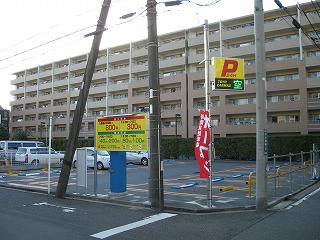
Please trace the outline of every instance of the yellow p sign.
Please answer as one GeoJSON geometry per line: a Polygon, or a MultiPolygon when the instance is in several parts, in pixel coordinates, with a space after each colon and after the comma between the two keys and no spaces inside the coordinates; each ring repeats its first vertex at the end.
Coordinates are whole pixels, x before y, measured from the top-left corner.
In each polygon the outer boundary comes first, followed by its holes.
{"type": "Polygon", "coordinates": [[[244,61],[243,59],[225,58],[214,58],[214,74],[216,79],[236,79],[243,80],[244,78],[244,61]]]}

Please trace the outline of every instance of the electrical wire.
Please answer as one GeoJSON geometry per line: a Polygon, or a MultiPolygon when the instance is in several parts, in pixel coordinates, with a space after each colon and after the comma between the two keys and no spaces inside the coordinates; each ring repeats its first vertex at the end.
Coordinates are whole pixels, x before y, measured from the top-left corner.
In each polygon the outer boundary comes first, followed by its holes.
{"type": "Polygon", "coordinates": [[[91,25],[93,26],[86,27],[82,29],[76,31],[65,35],[49,41],[45,43],[39,45],[23,51],[10,56],[2,59],[0,59],[0,62],[7,60],[20,55],[30,51],[41,47],[54,42],[70,36],[74,34],[78,33],[82,31],[95,26],[96,25],[91,25]]]}

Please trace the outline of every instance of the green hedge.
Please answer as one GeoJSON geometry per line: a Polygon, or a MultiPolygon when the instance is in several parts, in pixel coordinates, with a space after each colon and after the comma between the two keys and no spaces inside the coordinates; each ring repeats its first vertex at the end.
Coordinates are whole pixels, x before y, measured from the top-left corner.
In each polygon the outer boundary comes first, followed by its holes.
{"type": "MultiPolygon", "coordinates": [[[[214,141],[216,152],[216,156],[219,156],[224,159],[253,160],[256,158],[256,137],[229,137],[227,138],[216,138],[214,141]]],[[[306,152],[312,150],[313,143],[320,145],[320,136],[308,135],[300,135],[298,136],[285,136],[281,137],[277,136],[268,137],[268,156],[277,155],[284,155],[290,153],[298,153],[302,151],[306,152]]],[[[194,159],[194,144],[195,140],[192,138],[184,138],[164,137],[161,142],[161,148],[162,158],[167,159],[176,159],[180,157],[190,159],[194,159]]],[[[52,147],[58,151],[65,151],[67,144],[67,139],[54,139],[52,142],[52,147]]],[[[94,139],[79,139],[77,143],[77,147],[94,146],[94,139]]]]}

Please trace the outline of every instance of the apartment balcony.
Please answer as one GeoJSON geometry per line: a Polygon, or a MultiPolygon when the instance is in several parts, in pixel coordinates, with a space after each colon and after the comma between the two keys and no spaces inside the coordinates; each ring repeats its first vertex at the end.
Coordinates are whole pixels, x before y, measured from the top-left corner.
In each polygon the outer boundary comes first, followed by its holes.
{"type": "Polygon", "coordinates": [[[55,68],[54,67],[53,74],[55,75],[64,73],[68,72],[69,68],[68,66],[63,66],[65,67],[55,68]]]}
{"type": "Polygon", "coordinates": [[[38,85],[34,85],[32,86],[26,86],[26,87],[25,89],[26,93],[30,92],[34,92],[37,91],[38,85]]]}
{"type": "Polygon", "coordinates": [[[10,91],[10,95],[14,95],[12,96],[22,94],[24,93],[24,88],[23,87],[18,89],[12,90],[10,91]]]}
{"type": "Polygon", "coordinates": [[[20,83],[24,83],[24,77],[18,77],[18,78],[11,80],[11,85],[16,85],[20,83]]]}
{"type": "Polygon", "coordinates": [[[131,71],[133,72],[131,73],[135,73],[146,72],[148,71],[148,65],[147,63],[145,64],[140,64],[132,65],[131,71]]]}
{"type": "Polygon", "coordinates": [[[130,54],[129,50],[128,52],[117,53],[113,54],[109,54],[109,63],[113,63],[127,60],[128,58],[129,60],[130,54]]]}
{"type": "Polygon", "coordinates": [[[308,126],[308,132],[312,132],[313,134],[313,132],[318,133],[320,132],[320,121],[309,121],[308,126]]]}
{"type": "Polygon", "coordinates": [[[119,98],[117,99],[112,99],[108,101],[108,105],[109,107],[120,106],[126,105],[127,106],[129,102],[128,103],[128,98],[119,98]]]}
{"type": "Polygon", "coordinates": [[[94,80],[101,79],[105,79],[107,74],[106,73],[105,69],[104,71],[95,72],[93,75],[92,79],[94,80]]]}
{"type": "Polygon", "coordinates": [[[126,67],[125,67],[114,69],[109,69],[109,77],[115,77],[123,75],[128,75],[129,73],[129,66],[126,67]]]}
{"type": "Polygon", "coordinates": [[[98,94],[104,94],[105,96],[106,92],[106,86],[100,86],[98,87],[91,87],[89,91],[89,95],[98,94]]]}
{"type": "Polygon", "coordinates": [[[307,78],[307,88],[316,88],[320,87],[320,83],[319,78],[307,78]]]}
{"type": "Polygon", "coordinates": [[[320,108],[320,99],[308,99],[307,104],[308,111],[309,110],[319,110],[320,108]]]}
{"type": "Polygon", "coordinates": [[[55,87],[68,86],[68,78],[67,78],[60,80],[56,80],[53,82],[53,86],[55,87]]]}
{"type": "Polygon", "coordinates": [[[27,75],[26,78],[26,82],[33,80],[37,80],[38,78],[38,74],[30,74],[32,75],[27,75]]]}
{"type": "Polygon", "coordinates": [[[102,57],[98,58],[96,62],[96,66],[100,66],[103,65],[107,66],[107,58],[108,60],[107,56],[102,57]]]}
{"type": "Polygon", "coordinates": [[[268,112],[283,112],[284,110],[288,112],[289,111],[300,111],[300,109],[304,109],[305,107],[305,105],[300,105],[303,104],[301,101],[287,101],[285,102],[268,102],[267,104],[267,108],[268,112]]]}
{"type": "MultiPolygon", "coordinates": [[[[41,83],[38,85],[39,90],[50,89],[51,91],[52,86],[52,82],[47,82],[49,83],[41,83]]],[[[31,89],[26,89],[27,93],[28,92],[32,91],[31,89]]],[[[35,90],[32,90],[34,91],[38,88],[36,88],[37,86],[33,86],[35,90]]]]}
{"type": "Polygon", "coordinates": [[[303,128],[302,123],[298,122],[292,122],[290,123],[268,123],[267,125],[268,133],[278,133],[276,134],[285,133],[297,133],[299,134],[303,132],[303,128]]]}
{"type": "Polygon", "coordinates": [[[147,46],[146,48],[142,48],[137,50],[132,50],[132,54],[131,54],[133,59],[136,58],[147,56],[148,56],[148,51],[147,46]]]}
{"type": "Polygon", "coordinates": [[[88,101],[88,104],[87,102],[88,109],[99,108],[106,108],[106,101],[105,99],[102,101],[88,101]]]}
{"type": "Polygon", "coordinates": [[[162,60],[159,61],[159,68],[162,69],[169,68],[177,66],[182,66],[186,65],[186,59],[188,58],[184,57],[179,57],[177,58],[162,60]]]}
{"type": "Polygon", "coordinates": [[[311,57],[305,57],[306,61],[306,67],[318,67],[319,65],[319,57],[313,56],[311,57]]]}
{"type": "Polygon", "coordinates": [[[39,78],[45,78],[53,76],[52,75],[52,70],[48,70],[40,72],[39,71],[39,76],[38,74],[39,78]]]}
{"type": "Polygon", "coordinates": [[[191,64],[198,64],[204,60],[204,54],[192,54],[188,56],[188,63],[191,64]]]}
{"type": "Polygon", "coordinates": [[[83,61],[83,62],[71,64],[69,68],[71,72],[72,71],[82,70],[86,68],[87,61],[83,61]]]}
{"type": "Polygon", "coordinates": [[[126,90],[128,90],[129,84],[130,83],[119,83],[115,84],[112,84],[108,85],[108,91],[109,93],[117,91],[126,90]]]}
{"type": "Polygon", "coordinates": [[[185,48],[187,44],[186,45],[186,41],[184,38],[183,40],[168,42],[170,43],[164,43],[159,46],[159,53],[166,52],[178,49],[183,49],[185,48]]]}

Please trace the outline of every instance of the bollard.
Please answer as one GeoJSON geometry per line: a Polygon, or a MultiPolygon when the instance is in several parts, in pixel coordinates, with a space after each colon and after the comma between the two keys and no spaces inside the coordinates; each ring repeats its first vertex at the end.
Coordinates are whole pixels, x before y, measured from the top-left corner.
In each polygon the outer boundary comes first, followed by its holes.
{"type": "Polygon", "coordinates": [[[249,186],[248,194],[250,198],[252,194],[252,185],[254,184],[253,181],[255,180],[252,180],[252,176],[257,173],[255,172],[251,172],[249,176],[248,183],[248,188],[249,186]]]}

